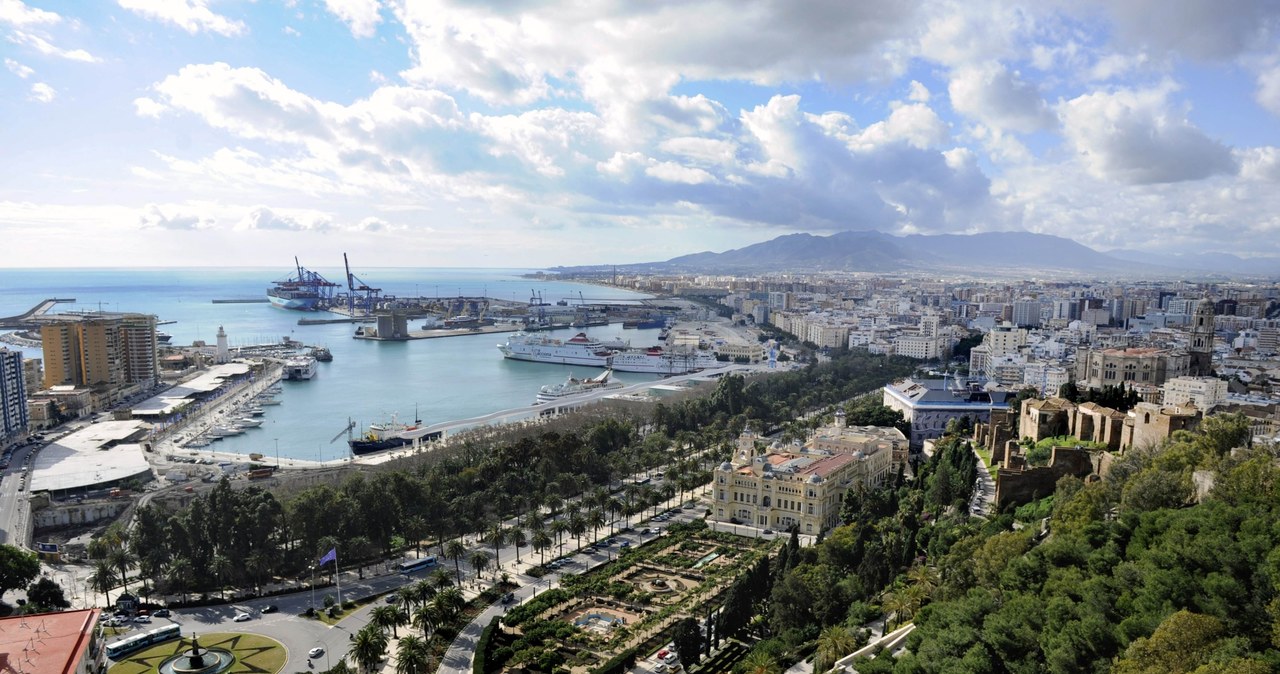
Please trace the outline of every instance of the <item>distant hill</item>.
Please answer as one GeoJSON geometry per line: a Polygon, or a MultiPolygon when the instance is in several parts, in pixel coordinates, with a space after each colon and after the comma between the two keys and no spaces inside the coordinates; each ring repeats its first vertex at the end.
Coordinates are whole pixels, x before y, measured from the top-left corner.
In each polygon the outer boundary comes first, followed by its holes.
{"type": "MultiPolygon", "coordinates": [[[[717,273],[726,274],[801,271],[900,272],[967,272],[989,275],[1024,276],[1031,275],[1160,276],[1221,274],[1280,276],[1280,263],[1275,258],[1246,260],[1230,255],[1210,254],[1182,257],[1160,256],[1120,250],[1107,255],[1063,237],[1025,232],[896,236],[874,231],[847,231],[825,236],[793,234],[723,252],[703,252],[656,262],[615,266],[617,270],[654,273],[717,273]]],[[[613,270],[614,266],[601,266],[561,268],[565,272],[613,270]]]]}

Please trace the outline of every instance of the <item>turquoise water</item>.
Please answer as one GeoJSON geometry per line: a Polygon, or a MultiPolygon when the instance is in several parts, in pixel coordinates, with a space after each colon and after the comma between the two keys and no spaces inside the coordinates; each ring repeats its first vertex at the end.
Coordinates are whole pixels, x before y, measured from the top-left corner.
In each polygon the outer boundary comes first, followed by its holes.
{"type": "MultiPolygon", "coordinates": [[[[0,317],[21,313],[49,297],[75,297],[76,303],[57,306],[56,311],[96,309],[153,313],[162,321],[177,321],[159,328],[173,335],[174,345],[200,340],[213,344],[218,326],[224,326],[231,346],[276,342],[286,335],[309,345],[327,345],[335,356],[331,363],[320,363],[316,378],[303,382],[283,382],[282,405],[267,407],[263,426],[209,446],[219,451],[274,455],[278,443],[280,457],[327,461],[346,455],[345,434],[334,440],[351,418],[360,428],[397,412],[400,420],[412,420],[415,408],[425,424],[475,417],[500,410],[531,405],[540,386],[564,381],[570,375],[596,374],[596,369],[505,360],[496,347],[507,334],[476,335],[387,343],[351,339],[355,327],[349,324],[298,326],[299,317],[322,317],[328,315],[285,311],[263,304],[212,304],[211,299],[263,297],[269,283],[289,274],[285,269],[85,270],[0,270],[0,317]]],[[[623,290],[562,282],[539,282],[518,277],[529,270],[379,269],[357,274],[370,285],[396,295],[486,296],[525,303],[534,289],[548,302],[584,295],[588,300],[633,301],[647,296],[623,290]]],[[[636,346],[656,345],[658,330],[624,330],[617,324],[587,330],[595,338],[623,337],[636,346]]],[[[622,373],[616,378],[626,384],[655,380],[650,374],[622,373]]],[[[331,280],[344,278],[341,270],[318,269],[331,280]]],[[[577,329],[552,331],[556,337],[571,337],[577,329]]],[[[23,351],[27,357],[40,357],[39,349],[23,351]]],[[[422,321],[412,321],[411,329],[419,328],[422,321]]]]}

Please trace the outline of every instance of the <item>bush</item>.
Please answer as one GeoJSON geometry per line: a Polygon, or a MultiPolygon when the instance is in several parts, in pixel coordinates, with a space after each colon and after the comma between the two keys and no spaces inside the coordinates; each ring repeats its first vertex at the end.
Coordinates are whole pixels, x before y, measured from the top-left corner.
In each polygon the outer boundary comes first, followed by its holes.
{"type": "Polygon", "coordinates": [[[637,652],[635,648],[630,648],[619,653],[598,668],[591,671],[591,674],[622,674],[635,665],[637,652]]]}
{"type": "Polygon", "coordinates": [[[492,645],[494,635],[500,620],[500,616],[495,616],[484,629],[477,642],[475,651],[476,655],[473,661],[473,674],[487,674],[488,655],[492,645]]]}

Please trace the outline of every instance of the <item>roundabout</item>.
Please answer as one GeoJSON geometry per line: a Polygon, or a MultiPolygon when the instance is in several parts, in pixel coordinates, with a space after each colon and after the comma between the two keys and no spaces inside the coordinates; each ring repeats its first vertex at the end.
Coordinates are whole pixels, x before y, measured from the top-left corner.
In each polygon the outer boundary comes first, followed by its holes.
{"type": "Polygon", "coordinates": [[[287,648],[273,639],[256,634],[236,633],[213,633],[191,637],[184,637],[156,645],[121,659],[108,669],[108,674],[274,674],[283,670],[287,657],[287,648]]]}

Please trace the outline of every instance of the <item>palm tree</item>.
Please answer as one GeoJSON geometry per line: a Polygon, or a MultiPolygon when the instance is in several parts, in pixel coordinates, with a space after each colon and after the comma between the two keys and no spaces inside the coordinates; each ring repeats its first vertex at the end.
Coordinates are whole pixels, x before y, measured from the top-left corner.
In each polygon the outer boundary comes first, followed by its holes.
{"type": "Polygon", "coordinates": [[[461,584],[460,562],[467,552],[466,547],[463,543],[460,538],[449,541],[446,545],[444,551],[444,556],[454,562],[458,585],[461,584]]]}
{"type": "Polygon", "coordinates": [[[601,527],[605,526],[608,521],[602,508],[594,507],[586,514],[586,522],[592,529],[592,537],[598,541],[599,537],[598,532],[601,527]]]}
{"type": "Polygon", "coordinates": [[[119,571],[122,585],[125,591],[128,592],[127,579],[127,570],[133,566],[135,558],[126,547],[122,545],[112,549],[107,558],[113,568],[119,571]]]}
{"type": "Polygon", "coordinates": [[[396,593],[398,597],[398,604],[402,605],[405,610],[411,610],[414,603],[419,602],[419,595],[418,590],[419,586],[425,585],[434,594],[434,587],[430,585],[429,581],[423,579],[412,585],[406,585],[398,589],[396,593]]]}
{"type": "Polygon", "coordinates": [[[453,579],[447,574],[447,570],[443,568],[439,568],[430,575],[430,580],[437,590],[441,590],[449,587],[454,584],[453,579]]]}
{"type": "Polygon", "coordinates": [[[514,527],[508,531],[508,542],[512,544],[516,551],[517,563],[520,564],[520,547],[528,542],[526,536],[524,529],[518,527],[514,527]]]}
{"type": "Polygon", "coordinates": [[[371,615],[371,623],[377,626],[384,631],[388,629],[392,631],[392,638],[398,638],[398,625],[400,624],[401,613],[394,605],[384,605],[373,608],[371,615]]]}
{"type": "Polygon", "coordinates": [[[395,667],[396,674],[429,674],[432,670],[432,658],[426,641],[414,635],[408,635],[399,641],[395,667]]]}
{"type": "Polygon", "coordinates": [[[471,554],[468,561],[475,571],[476,579],[479,580],[484,571],[489,566],[490,558],[487,552],[478,549],[471,554]]]}
{"type": "MultiPolygon", "coordinates": [[[[178,557],[170,564],[166,574],[166,580],[171,591],[175,590],[182,593],[184,602],[188,591],[191,586],[193,567],[189,559],[182,557],[178,557]]],[[[95,581],[102,567],[95,571],[95,581]]]]}
{"type": "Polygon", "coordinates": [[[442,622],[447,623],[451,622],[459,616],[466,605],[466,600],[461,590],[457,586],[444,589],[434,598],[433,603],[439,613],[442,622]]]}
{"type": "Polygon", "coordinates": [[[388,639],[384,632],[372,625],[368,625],[357,632],[352,640],[350,649],[347,654],[354,660],[361,672],[370,673],[376,669],[387,649],[388,639]]]}
{"type": "Polygon", "coordinates": [[[430,638],[430,634],[435,628],[441,624],[441,616],[437,607],[434,602],[425,603],[416,610],[413,615],[412,622],[413,626],[422,630],[424,639],[430,638]]]}
{"type": "Polygon", "coordinates": [[[493,559],[500,569],[501,566],[500,555],[500,547],[510,541],[509,537],[511,533],[502,526],[501,521],[495,519],[491,524],[489,529],[486,534],[485,541],[491,544],[494,550],[494,554],[493,559]]]}
{"type": "Polygon", "coordinates": [[[104,559],[100,559],[96,562],[93,574],[90,579],[90,584],[95,591],[103,594],[106,599],[106,604],[110,606],[109,591],[115,587],[115,572],[111,565],[104,559]]]}
{"type": "Polygon", "coordinates": [[[552,545],[552,541],[549,535],[544,530],[535,532],[531,543],[535,550],[540,553],[540,563],[545,565],[545,551],[552,545]]]}
{"type": "Polygon", "coordinates": [[[891,591],[883,593],[881,601],[881,606],[886,615],[886,630],[892,626],[900,624],[909,614],[912,601],[905,592],[894,592],[891,591]],[[892,622],[888,622],[891,615],[893,619],[892,622]]]}
{"type": "Polygon", "coordinates": [[[557,544],[558,546],[562,545],[562,537],[569,529],[569,523],[562,519],[557,519],[552,522],[550,526],[551,533],[555,535],[557,544]]]}
{"type": "Polygon", "coordinates": [[[841,625],[832,625],[824,630],[818,638],[814,669],[815,674],[820,674],[829,670],[835,666],[836,661],[857,649],[857,641],[849,629],[841,625]]]}
{"type": "Polygon", "coordinates": [[[226,578],[233,570],[233,565],[231,561],[227,556],[220,554],[215,554],[210,561],[210,570],[215,576],[222,599],[225,601],[226,578]]]}
{"type": "Polygon", "coordinates": [[[581,547],[581,537],[587,528],[587,522],[580,514],[575,513],[570,517],[569,526],[569,531],[574,537],[577,542],[578,547],[581,547]]]}
{"type": "Polygon", "coordinates": [[[755,649],[750,652],[740,665],[740,671],[744,674],[781,674],[782,671],[774,656],[767,652],[759,649],[755,649]]]}

